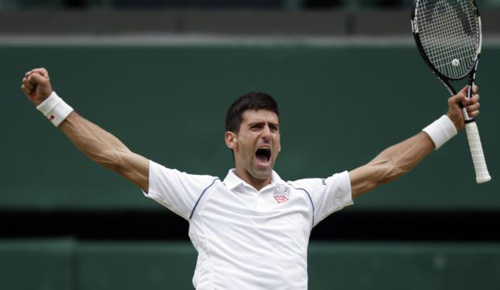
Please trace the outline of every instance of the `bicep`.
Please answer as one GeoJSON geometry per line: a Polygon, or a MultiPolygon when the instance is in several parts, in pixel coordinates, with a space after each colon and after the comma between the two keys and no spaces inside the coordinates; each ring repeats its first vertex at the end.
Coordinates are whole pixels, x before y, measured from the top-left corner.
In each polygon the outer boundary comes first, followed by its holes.
{"type": "Polygon", "coordinates": [[[382,164],[373,164],[369,163],[353,170],[349,171],[349,175],[351,182],[351,186],[352,196],[353,200],[363,193],[367,192],[373,189],[382,183],[383,178],[387,175],[387,167],[382,164]]]}
{"type": "Polygon", "coordinates": [[[402,142],[392,146],[383,151],[374,159],[367,164],[359,167],[349,172],[351,183],[353,198],[357,197],[362,193],[369,191],[380,185],[393,181],[402,176],[410,171],[434,149],[434,145],[430,138],[423,131],[416,135],[402,142]]]}
{"type": "Polygon", "coordinates": [[[65,121],[61,123],[60,128],[63,132],[81,152],[93,161],[121,175],[131,182],[147,192],[149,184],[149,160],[140,155],[133,152],[126,147],[117,137],[91,122],[82,117],[74,111],[65,121]]]}
{"type": "Polygon", "coordinates": [[[148,192],[149,188],[149,160],[142,156],[133,152],[128,151],[128,152],[117,152],[117,160],[119,160],[119,165],[115,171],[140,188],[145,192],[148,192]]]}

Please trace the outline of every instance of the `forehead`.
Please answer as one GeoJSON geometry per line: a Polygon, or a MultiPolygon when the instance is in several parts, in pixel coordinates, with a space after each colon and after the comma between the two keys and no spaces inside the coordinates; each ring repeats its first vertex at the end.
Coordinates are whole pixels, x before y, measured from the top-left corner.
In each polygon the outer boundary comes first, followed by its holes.
{"type": "Polygon", "coordinates": [[[259,110],[249,110],[245,111],[242,115],[242,123],[247,123],[264,122],[268,122],[272,123],[279,124],[279,119],[276,113],[269,110],[261,109],[259,110]]]}

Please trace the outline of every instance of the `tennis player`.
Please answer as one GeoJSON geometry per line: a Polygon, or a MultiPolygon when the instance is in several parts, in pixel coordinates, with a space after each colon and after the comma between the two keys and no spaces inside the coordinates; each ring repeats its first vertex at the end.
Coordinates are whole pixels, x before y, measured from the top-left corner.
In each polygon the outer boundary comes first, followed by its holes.
{"type": "Polygon", "coordinates": [[[285,182],[273,169],[280,150],[280,123],[278,106],[271,96],[263,93],[249,93],[236,100],[227,111],[225,141],[234,156],[235,168],[230,170],[224,179],[203,175],[193,175],[167,168],[131,151],[116,137],[79,115],[53,91],[48,72],[41,67],[27,72],[22,81],[22,90],[36,107],[73,142],[75,146],[93,161],[120,174],[140,188],[147,197],[151,198],[187,220],[189,224],[189,236],[198,253],[197,263],[193,283],[197,290],[246,289],[303,290],[308,288],[307,263],[307,247],[312,228],[332,213],[352,204],[356,197],[382,184],[390,182],[410,171],[428,154],[442,145],[464,128],[464,119],[459,104],[463,104],[471,117],[479,116],[479,97],[476,87],[470,100],[465,97],[465,89],[448,100],[448,112],[414,136],[386,149],[368,163],[350,171],[345,171],[323,179],[316,178],[285,182]]]}

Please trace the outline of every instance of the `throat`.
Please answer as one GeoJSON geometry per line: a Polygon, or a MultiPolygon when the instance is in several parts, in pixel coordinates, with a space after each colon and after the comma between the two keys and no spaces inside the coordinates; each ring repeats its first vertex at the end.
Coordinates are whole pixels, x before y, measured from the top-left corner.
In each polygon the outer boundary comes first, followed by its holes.
{"type": "Polygon", "coordinates": [[[249,172],[245,170],[240,170],[236,169],[234,172],[238,177],[254,188],[258,191],[259,191],[263,188],[271,183],[272,177],[270,174],[268,177],[262,178],[256,177],[254,176],[249,172]]]}

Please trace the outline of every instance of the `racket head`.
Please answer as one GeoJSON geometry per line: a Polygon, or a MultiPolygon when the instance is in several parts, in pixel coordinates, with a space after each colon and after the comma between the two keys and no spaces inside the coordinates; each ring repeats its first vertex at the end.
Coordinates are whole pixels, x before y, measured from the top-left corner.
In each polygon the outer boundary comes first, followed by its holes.
{"type": "Polygon", "coordinates": [[[471,74],[475,69],[481,50],[482,40],[481,21],[478,9],[474,0],[414,0],[411,19],[412,29],[416,44],[421,55],[431,70],[441,79],[454,80],[460,80],[471,74]]]}

